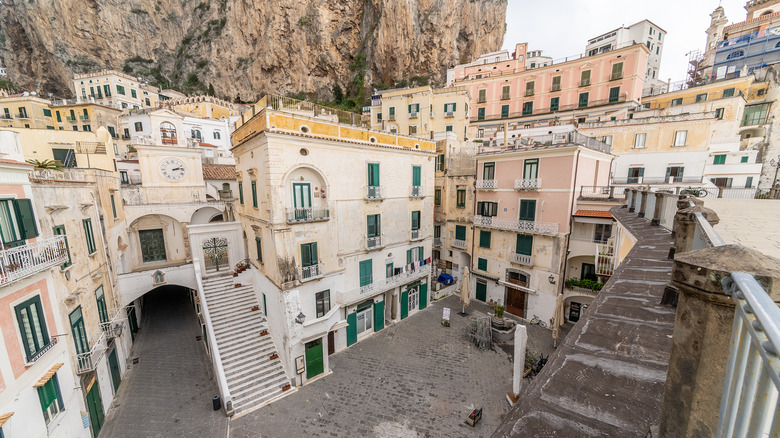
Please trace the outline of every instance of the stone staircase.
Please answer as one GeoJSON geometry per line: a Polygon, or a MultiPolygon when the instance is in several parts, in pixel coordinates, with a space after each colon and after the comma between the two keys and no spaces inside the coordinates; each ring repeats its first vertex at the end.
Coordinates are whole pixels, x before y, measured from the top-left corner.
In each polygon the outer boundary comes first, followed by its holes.
{"type": "Polygon", "coordinates": [[[282,387],[290,382],[283,368],[280,358],[271,360],[270,355],[278,352],[270,333],[261,337],[261,332],[270,330],[261,310],[251,311],[254,306],[261,307],[252,285],[235,287],[232,275],[208,277],[203,279],[204,293],[218,346],[229,390],[233,400],[234,415],[238,415],[258,408],[282,395],[282,387]]]}

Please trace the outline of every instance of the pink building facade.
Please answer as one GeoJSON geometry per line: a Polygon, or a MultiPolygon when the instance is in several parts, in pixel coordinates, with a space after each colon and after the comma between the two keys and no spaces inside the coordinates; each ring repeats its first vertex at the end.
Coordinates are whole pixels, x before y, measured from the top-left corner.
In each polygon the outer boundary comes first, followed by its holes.
{"type": "Polygon", "coordinates": [[[602,151],[576,144],[567,143],[545,146],[511,149],[484,148],[477,156],[476,207],[474,225],[472,272],[472,289],[475,299],[505,305],[509,313],[529,319],[536,316],[544,322],[552,318],[557,294],[563,293],[563,287],[566,252],[575,197],[580,186],[608,185],[612,155],[602,151]]]}
{"type": "Polygon", "coordinates": [[[591,56],[582,55],[554,61],[552,65],[531,69],[525,69],[526,44],[518,44],[512,59],[483,64],[456,67],[453,73],[454,85],[467,87],[472,97],[470,115],[472,125],[480,126],[519,120],[539,121],[549,119],[582,121],[583,116],[590,122],[599,114],[605,114],[604,107],[638,102],[641,97],[649,51],[645,45],[637,43],[591,56]]]}

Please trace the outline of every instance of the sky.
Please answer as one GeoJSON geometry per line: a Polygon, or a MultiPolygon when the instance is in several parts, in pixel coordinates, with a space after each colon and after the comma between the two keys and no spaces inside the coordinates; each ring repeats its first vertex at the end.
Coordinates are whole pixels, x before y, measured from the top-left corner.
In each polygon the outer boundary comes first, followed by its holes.
{"type": "Polygon", "coordinates": [[[588,39],[624,25],[628,26],[644,19],[648,19],[666,31],[659,76],[663,80],[679,81],[685,79],[687,68],[688,53],[695,50],[705,51],[706,31],[710,24],[710,14],[720,2],[730,23],[742,21],[746,19],[745,0],[661,0],[647,1],[625,0],[555,0],[549,1],[509,0],[506,14],[507,26],[503,48],[512,52],[516,43],[529,42],[529,50],[542,50],[544,55],[556,59],[584,52],[588,39]]]}

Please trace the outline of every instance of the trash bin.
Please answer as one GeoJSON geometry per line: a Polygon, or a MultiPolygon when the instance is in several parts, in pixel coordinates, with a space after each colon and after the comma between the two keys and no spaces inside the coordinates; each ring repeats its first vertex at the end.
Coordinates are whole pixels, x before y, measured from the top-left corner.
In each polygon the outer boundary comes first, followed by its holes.
{"type": "Polygon", "coordinates": [[[221,400],[219,395],[215,395],[212,399],[213,405],[213,410],[219,410],[221,407],[221,400]]]}

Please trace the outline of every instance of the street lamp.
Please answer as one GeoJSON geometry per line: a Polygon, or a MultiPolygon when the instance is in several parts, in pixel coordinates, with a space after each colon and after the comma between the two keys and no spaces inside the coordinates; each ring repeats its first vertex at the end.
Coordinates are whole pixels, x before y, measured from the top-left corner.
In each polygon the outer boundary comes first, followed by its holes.
{"type": "Polygon", "coordinates": [[[556,283],[554,275],[551,274],[548,278],[548,280],[550,284],[554,284],[556,283]]]}
{"type": "Polygon", "coordinates": [[[300,312],[298,316],[295,318],[295,322],[299,324],[303,324],[306,316],[301,312],[300,312]]]}

